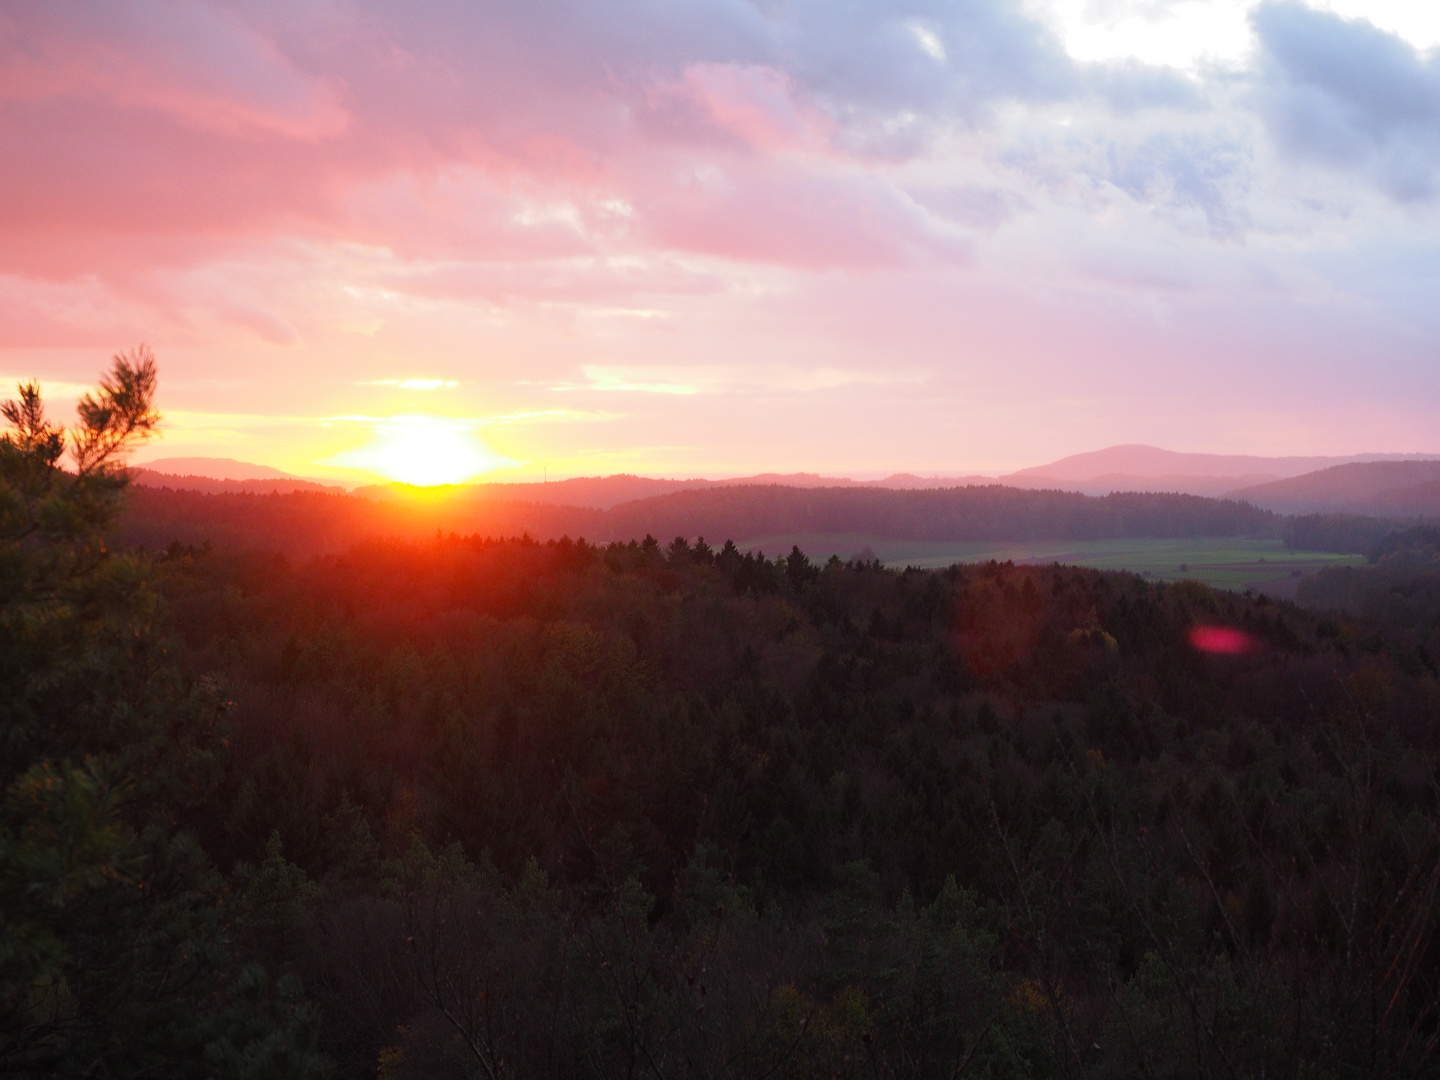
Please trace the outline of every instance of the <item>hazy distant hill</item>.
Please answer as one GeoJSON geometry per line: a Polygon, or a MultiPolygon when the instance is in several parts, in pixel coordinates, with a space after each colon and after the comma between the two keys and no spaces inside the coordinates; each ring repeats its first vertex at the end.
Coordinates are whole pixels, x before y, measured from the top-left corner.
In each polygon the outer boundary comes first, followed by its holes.
{"type": "Polygon", "coordinates": [[[1276,457],[1183,453],[1133,443],[1070,456],[1051,463],[1022,470],[1000,477],[1002,483],[1024,487],[1059,487],[1098,495],[1114,491],[1163,491],[1218,496],[1331,467],[1356,462],[1399,462],[1433,460],[1435,455],[1403,455],[1367,454],[1339,457],[1276,457]]]}
{"type": "Polygon", "coordinates": [[[1291,478],[1236,490],[1233,496],[1273,510],[1289,513],[1355,513],[1388,516],[1440,516],[1440,461],[1376,461],[1338,465],[1291,478]]]}
{"type": "Polygon", "coordinates": [[[858,480],[842,477],[831,477],[813,473],[764,473],[751,476],[716,481],[712,486],[775,486],[805,488],[876,488],[896,490],[928,490],[994,483],[994,477],[979,475],[943,477],[938,476],[924,477],[909,473],[901,473],[874,480],[858,480]]]}
{"type": "MultiPolygon", "coordinates": [[[[715,482],[705,479],[659,479],[626,474],[609,476],[573,478],[548,482],[488,483],[453,485],[429,489],[430,495],[462,500],[534,503],[538,505],[581,507],[605,510],[622,503],[693,488],[710,486],[715,482]]],[[[355,489],[353,494],[382,501],[407,500],[418,494],[412,485],[393,483],[362,486],[355,489]]]]}
{"type": "Polygon", "coordinates": [[[168,488],[180,491],[193,491],[211,495],[220,494],[255,494],[288,493],[300,491],[343,493],[345,488],[325,485],[280,473],[277,478],[255,479],[218,479],[203,475],[163,473],[148,467],[137,467],[130,470],[131,483],[141,487],[168,488]]]}
{"type": "MultiPolygon", "coordinates": [[[[649,478],[628,474],[526,483],[482,483],[448,488],[449,494],[485,500],[532,502],[537,504],[609,509],[627,502],[685,491],[729,487],[776,486],[792,488],[883,488],[899,490],[937,489],[975,483],[988,484],[994,481],[987,477],[922,477],[912,474],[897,474],[878,480],[864,481],[806,473],[782,474],[771,473],[723,480],[696,478],[682,480],[649,478]]],[[[406,485],[388,484],[357,488],[355,494],[383,500],[408,497],[414,491],[406,485]]]]}
{"type": "Polygon", "coordinates": [[[204,457],[171,457],[139,463],[136,467],[172,476],[206,478],[216,480],[254,480],[277,479],[297,480],[302,478],[272,467],[245,462],[230,458],[204,457]]]}
{"type": "MultiPolygon", "coordinates": [[[[808,473],[767,473],[721,480],[656,478],[626,474],[537,482],[494,482],[426,489],[426,499],[448,503],[511,503],[610,511],[629,503],[688,492],[744,489],[929,491],[998,484],[1017,489],[1051,489],[1094,495],[1116,492],[1173,493],[1215,498],[1229,496],[1262,500],[1264,506],[1289,512],[1336,508],[1371,514],[1407,516],[1434,513],[1435,495],[1419,489],[1406,495],[1391,490],[1399,486],[1365,478],[1344,499],[1315,493],[1293,498],[1270,486],[1288,479],[1358,463],[1409,465],[1440,464],[1433,456],[1368,454],[1349,457],[1271,457],[1181,453],[1143,445],[1123,445],[1068,457],[996,479],[988,476],[926,477],[905,472],[870,481],[808,473]]],[[[340,491],[345,488],[298,477],[273,468],[224,458],[171,458],[152,461],[134,471],[139,486],[164,486],[213,494],[340,491]]],[[[403,484],[378,484],[355,489],[353,493],[379,502],[410,501],[417,489],[403,484]]]]}

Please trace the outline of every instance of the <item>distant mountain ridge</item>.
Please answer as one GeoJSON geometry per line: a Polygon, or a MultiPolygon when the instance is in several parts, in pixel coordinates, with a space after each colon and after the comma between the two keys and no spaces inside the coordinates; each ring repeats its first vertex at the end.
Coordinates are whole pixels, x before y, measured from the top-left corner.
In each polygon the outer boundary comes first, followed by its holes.
{"type": "MultiPolygon", "coordinates": [[[[1362,454],[1345,457],[1228,455],[1178,452],[1141,444],[1125,444],[1075,455],[1003,475],[922,476],[903,472],[873,481],[806,473],[768,473],[722,479],[645,477],[632,474],[573,478],[548,482],[484,482],[450,487],[446,493],[488,502],[499,501],[608,510],[629,502],[686,491],[733,487],[772,486],[807,489],[855,489],[928,490],[997,484],[1022,489],[1051,489],[1101,495],[1116,492],[1163,493],[1270,500],[1259,504],[1288,512],[1328,508],[1367,513],[1413,515],[1439,512],[1431,494],[1383,495],[1405,485],[1391,483],[1384,472],[1357,473],[1353,492],[1288,496],[1289,489],[1268,486],[1353,465],[1419,465],[1440,463],[1440,454],[1362,454]]],[[[208,492],[331,491],[347,488],[228,458],[168,458],[148,462],[134,470],[138,484],[208,492]]],[[[375,484],[354,489],[355,494],[378,500],[404,499],[414,489],[402,484],[375,484]]]]}
{"type": "Polygon", "coordinates": [[[1219,498],[1240,487],[1250,486],[1278,479],[1274,473],[1227,475],[1163,474],[1154,476],[1119,473],[1110,473],[1068,480],[1041,475],[1022,477],[1005,476],[999,481],[1011,486],[1033,489],[1054,488],[1096,495],[1118,492],[1177,493],[1219,498]]]}
{"type": "Polygon", "coordinates": [[[230,458],[206,457],[173,457],[157,459],[136,464],[135,468],[173,476],[239,481],[276,479],[291,480],[304,479],[296,475],[268,466],[245,462],[230,458]]]}
{"type": "Polygon", "coordinates": [[[1346,456],[1258,456],[1177,452],[1142,444],[1126,444],[1079,454],[1000,476],[998,482],[1021,487],[1056,487],[1099,495],[1114,491],[1175,492],[1218,497],[1248,489],[1337,466],[1357,463],[1434,461],[1440,454],[1362,454],[1346,456]]]}
{"type": "Polygon", "coordinates": [[[1245,500],[1263,508],[1285,513],[1351,513],[1381,516],[1440,516],[1440,461],[1405,460],[1348,463],[1273,482],[1242,488],[1232,492],[1232,497],[1245,500]]]}
{"type": "MultiPolygon", "coordinates": [[[[453,491],[480,500],[516,501],[548,505],[609,509],[627,502],[685,491],[730,487],[774,486],[807,489],[834,488],[875,488],[893,490],[931,490],[996,482],[989,476],[923,477],[905,472],[876,480],[861,480],[810,473],[766,474],[722,479],[667,479],[618,474],[602,477],[584,477],[544,482],[492,482],[450,486],[453,491]]],[[[382,500],[405,497],[414,490],[405,484],[381,484],[355,488],[354,494],[382,500]]]]}
{"type": "MultiPolygon", "coordinates": [[[[685,490],[730,486],[779,486],[803,488],[884,488],[896,490],[921,490],[994,483],[994,477],[981,475],[927,477],[902,472],[877,480],[861,480],[810,473],[766,473],[723,479],[694,478],[684,479],[656,478],[627,474],[574,478],[544,482],[482,482],[443,486],[452,493],[466,493],[478,499],[529,502],[540,504],[608,509],[623,503],[685,490]]],[[[335,484],[229,458],[161,458],[136,465],[131,469],[135,483],[216,494],[230,492],[348,491],[367,498],[382,500],[407,496],[414,489],[402,483],[386,483],[365,485],[335,484]]]]}
{"type": "Polygon", "coordinates": [[[269,479],[219,479],[206,476],[162,473],[145,467],[136,467],[129,470],[131,482],[140,487],[163,488],[207,494],[284,494],[301,491],[344,494],[346,488],[323,484],[281,474],[281,478],[269,479]]]}

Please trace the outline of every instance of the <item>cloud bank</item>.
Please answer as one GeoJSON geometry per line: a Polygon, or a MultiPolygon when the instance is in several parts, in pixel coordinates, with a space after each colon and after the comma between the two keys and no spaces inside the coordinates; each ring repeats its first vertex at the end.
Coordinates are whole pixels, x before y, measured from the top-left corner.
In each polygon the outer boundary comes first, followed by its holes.
{"type": "MultiPolygon", "coordinates": [[[[628,460],[650,471],[796,466],[853,469],[1002,467],[1118,440],[1261,452],[1423,448],[1440,395],[1433,307],[1440,158],[1440,57],[1394,33],[1297,2],[1250,5],[1244,52],[1179,68],[1142,54],[1085,61],[1045,7],[998,0],[755,0],[394,3],[15,0],[0,15],[0,334],[6,368],[82,380],[102,350],[146,338],[169,359],[167,388],[187,411],[325,416],[412,408],[406,377],[442,378],[455,416],[624,407],[624,422],[513,430],[497,452],[520,461],[628,460]]],[[[342,453],[316,433],[278,442],[288,467],[342,453]]]]}

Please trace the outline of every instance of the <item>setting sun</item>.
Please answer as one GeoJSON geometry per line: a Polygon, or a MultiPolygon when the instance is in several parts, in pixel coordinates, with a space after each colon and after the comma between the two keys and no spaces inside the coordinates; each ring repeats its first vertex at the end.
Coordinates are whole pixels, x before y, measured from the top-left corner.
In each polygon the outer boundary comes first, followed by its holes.
{"type": "Polygon", "coordinates": [[[467,421],[420,415],[392,416],[374,423],[372,440],[362,446],[329,459],[326,463],[369,471],[399,482],[421,486],[462,483],[484,473],[518,464],[493,452],[480,441],[467,421]]]}

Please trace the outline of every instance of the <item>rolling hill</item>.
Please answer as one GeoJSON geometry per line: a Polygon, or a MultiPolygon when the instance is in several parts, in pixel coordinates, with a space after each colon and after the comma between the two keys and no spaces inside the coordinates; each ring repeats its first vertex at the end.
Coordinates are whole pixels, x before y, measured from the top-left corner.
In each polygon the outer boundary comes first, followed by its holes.
{"type": "Polygon", "coordinates": [[[151,460],[137,463],[135,467],[170,476],[206,478],[216,480],[298,480],[302,477],[268,466],[221,457],[171,457],[151,460]]]}
{"type": "Polygon", "coordinates": [[[1415,462],[1434,459],[1434,455],[1403,455],[1365,454],[1342,457],[1293,456],[1273,457],[1176,452],[1140,444],[1127,444],[1071,456],[999,477],[1001,483],[1023,487],[1055,487],[1100,495],[1115,491],[1176,492],[1217,497],[1231,493],[1244,498],[1240,491],[1331,467],[1360,462],[1415,462]]]}
{"type": "MultiPolygon", "coordinates": [[[[444,494],[489,502],[515,502],[609,510],[629,502],[687,491],[743,487],[779,487],[805,489],[879,489],[910,491],[994,485],[1035,490],[1051,489],[1097,495],[1119,492],[1177,493],[1209,497],[1270,498],[1289,499],[1284,489],[1265,486],[1351,464],[1421,465],[1440,461],[1435,455],[1364,454],[1345,457],[1302,456],[1274,457],[1177,452],[1140,444],[1127,444],[1071,456],[1004,475],[923,476],[901,472],[870,481],[811,473],[767,473],[722,479],[648,477],[631,474],[572,478],[547,482],[504,480],[452,486],[444,494]]],[[[382,501],[409,500],[414,490],[405,484],[335,485],[227,458],[167,458],[144,463],[141,469],[164,476],[137,475],[140,484],[202,491],[213,494],[353,489],[356,494],[382,501]],[[224,486],[212,481],[231,481],[245,486],[224,486]],[[270,487],[257,481],[276,481],[270,487]]],[[[1409,509],[1432,505],[1433,495],[1418,491],[1393,503],[1382,500],[1362,512],[1406,516],[1434,511],[1409,509]]],[[[1287,512],[1332,507],[1356,508],[1360,494],[1347,493],[1341,503],[1327,496],[1263,504],[1287,512]]],[[[1373,496],[1392,489],[1387,486],[1369,491],[1373,496]]],[[[1373,481],[1360,480],[1360,489],[1373,481]]]]}
{"type": "MultiPolygon", "coordinates": [[[[859,481],[842,477],[828,477],[811,473],[769,473],[723,480],[696,478],[679,480],[651,478],[628,474],[574,478],[549,482],[485,483],[455,486],[449,490],[456,495],[485,501],[520,502],[607,510],[627,502],[685,491],[731,487],[840,488],[881,488],[895,490],[924,490],[994,482],[990,477],[974,476],[951,478],[896,474],[879,480],[859,481]]],[[[409,498],[415,491],[402,483],[359,487],[354,493],[370,498],[382,499],[409,498]]]]}
{"type": "Polygon", "coordinates": [[[1407,461],[1360,462],[1338,465],[1286,479],[1242,488],[1231,492],[1232,497],[1245,500],[1264,508],[1285,513],[1350,513],[1397,517],[1440,516],[1440,461],[1407,461]]]}
{"type": "Polygon", "coordinates": [[[252,479],[215,478],[203,475],[163,473],[144,466],[130,469],[131,482],[139,487],[160,488],[208,494],[285,494],[299,491],[343,493],[344,487],[326,485],[281,473],[277,478],[252,479]]]}

